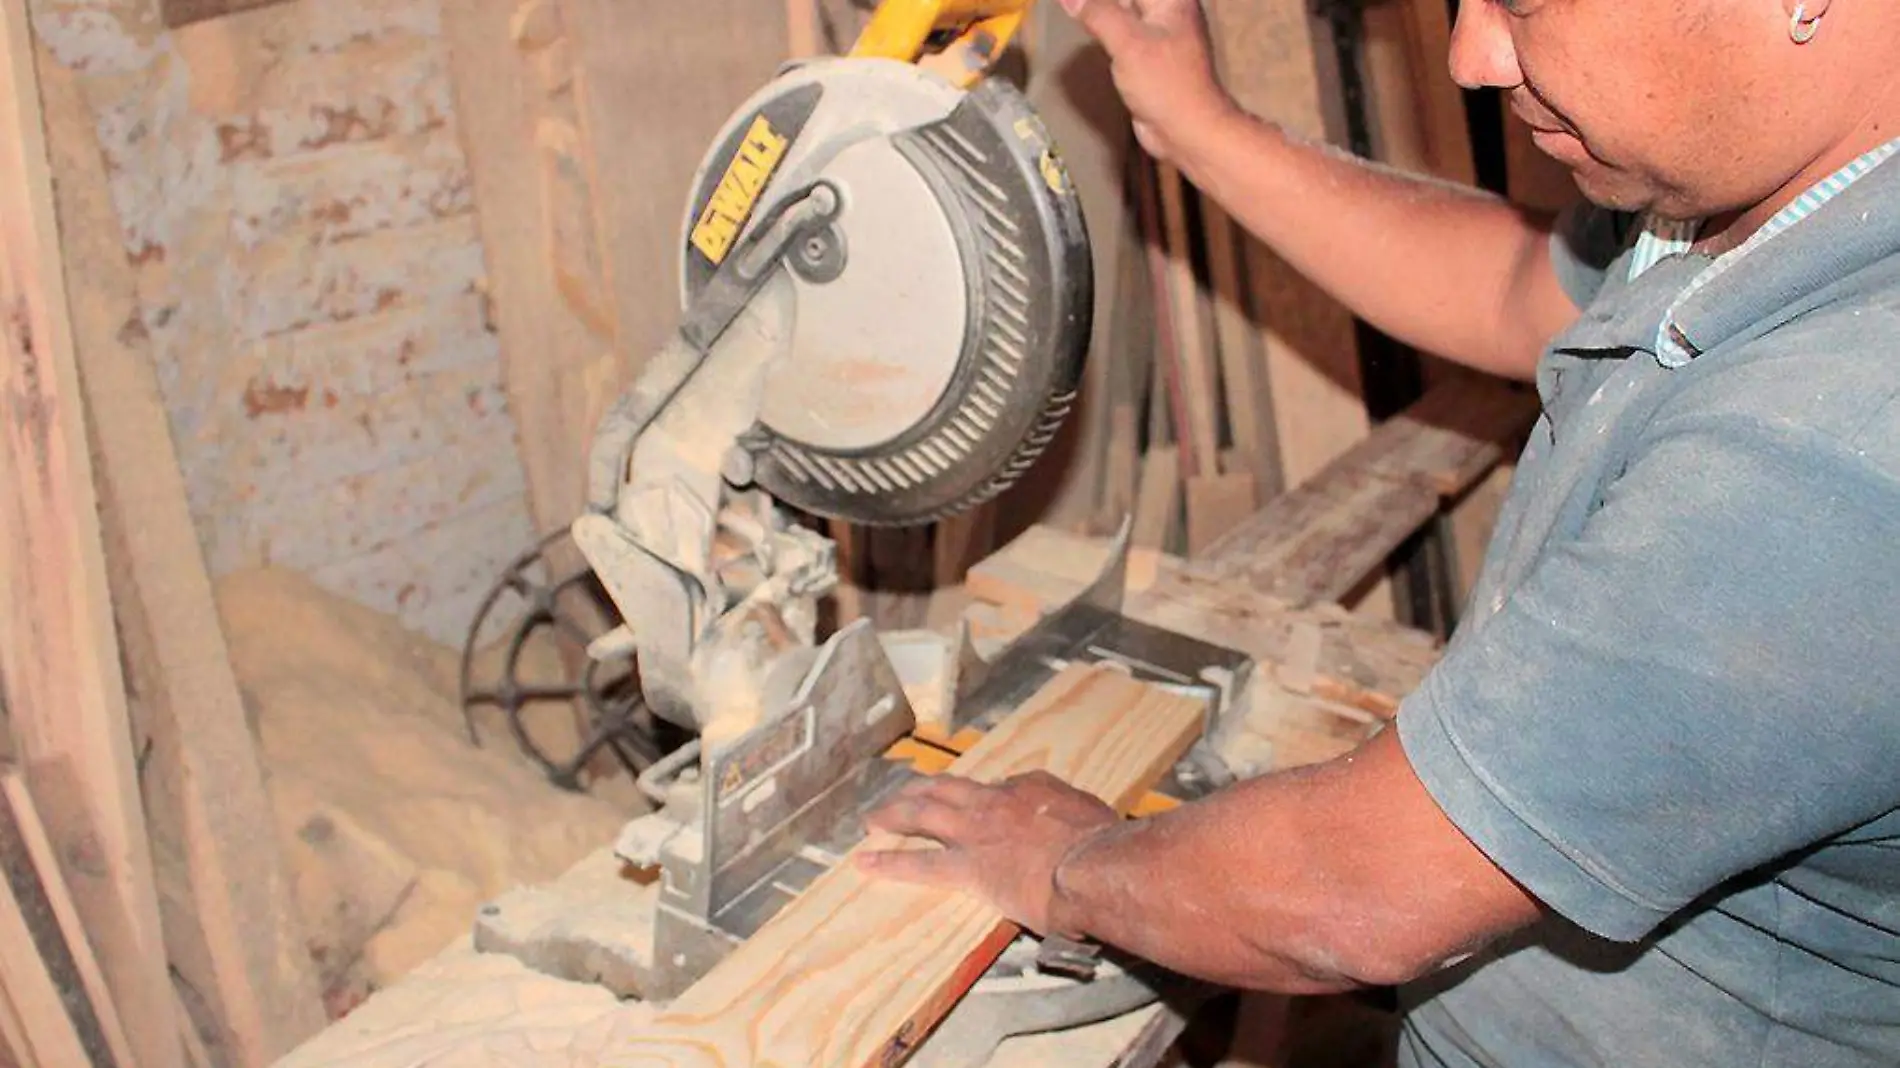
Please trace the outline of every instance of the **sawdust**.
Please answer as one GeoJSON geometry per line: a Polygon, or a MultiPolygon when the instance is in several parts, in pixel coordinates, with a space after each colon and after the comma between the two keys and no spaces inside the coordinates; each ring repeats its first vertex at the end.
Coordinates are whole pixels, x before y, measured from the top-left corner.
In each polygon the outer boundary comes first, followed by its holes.
{"type": "Polygon", "coordinates": [[[467,935],[482,903],[515,887],[550,881],[613,838],[633,812],[600,799],[555,789],[491,723],[482,749],[469,744],[457,697],[457,653],[412,634],[392,619],[332,596],[293,572],[266,570],[235,574],[219,584],[219,600],[234,663],[258,735],[275,811],[314,958],[320,963],[333,1016],[342,1013],[467,935]]]}
{"type": "Polygon", "coordinates": [[[375,997],[350,1018],[296,1050],[274,1068],[596,1068],[651,1020],[655,1010],[639,1002],[623,1003],[603,988],[551,979],[533,972],[510,957],[480,954],[460,946],[419,967],[405,982],[375,997]]]}

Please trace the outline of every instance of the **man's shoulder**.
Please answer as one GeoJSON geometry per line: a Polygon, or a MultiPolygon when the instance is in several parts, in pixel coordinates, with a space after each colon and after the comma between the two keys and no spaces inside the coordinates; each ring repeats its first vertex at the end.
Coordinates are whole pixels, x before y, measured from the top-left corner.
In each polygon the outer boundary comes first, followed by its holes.
{"type": "Polygon", "coordinates": [[[1900,480],[1900,285],[1827,305],[1735,346],[1731,352],[1711,353],[1685,372],[1690,380],[1672,394],[1651,422],[1652,433],[1671,433],[1686,426],[1736,429],[1789,448],[1808,447],[1885,471],[1900,480]]]}

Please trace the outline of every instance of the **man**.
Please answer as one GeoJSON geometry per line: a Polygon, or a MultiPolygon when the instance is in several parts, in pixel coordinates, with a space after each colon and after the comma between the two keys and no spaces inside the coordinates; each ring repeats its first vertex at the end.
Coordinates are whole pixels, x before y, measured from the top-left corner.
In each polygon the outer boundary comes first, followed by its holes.
{"type": "Polygon", "coordinates": [[[1544,404],[1465,625],[1391,729],[1339,762],[1251,781],[1166,816],[1132,823],[1046,777],[991,787],[945,780],[912,789],[877,816],[881,828],[940,841],[944,849],[869,858],[873,872],[970,888],[1031,929],[1099,940],[1185,972],[1246,988],[1296,993],[1400,985],[1407,1009],[1401,1058],[1412,1065],[1867,1065],[1900,1063],[1900,368],[1900,162],[1886,162],[1900,131],[1900,3],[1858,0],[1464,0],[1450,62],[1460,84],[1501,88],[1545,152],[1570,167],[1587,202],[1552,224],[1488,197],[1391,174],[1298,142],[1237,110],[1212,78],[1206,31],[1193,0],[1063,0],[1106,49],[1142,139],[1275,250],[1366,319],[1416,347],[1537,383],[1544,404]]]}

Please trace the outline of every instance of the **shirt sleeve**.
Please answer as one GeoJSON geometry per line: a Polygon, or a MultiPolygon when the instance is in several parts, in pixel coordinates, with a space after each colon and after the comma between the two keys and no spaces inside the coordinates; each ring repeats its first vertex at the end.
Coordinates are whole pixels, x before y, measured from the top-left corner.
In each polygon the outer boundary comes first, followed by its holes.
{"type": "Polygon", "coordinates": [[[1900,467],[1875,463],[1864,450],[1767,418],[1702,416],[1652,426],[1651,444],[1616,482],[1576,536],[1553,547],[1497,613],[1459,640],[1402,709],[1396,727],[1417,774],[1451,820],[1499,866],[1555,911],[1601,937],[1632,942],[1724,883],[1872,821],[1900,806],[1900,571],[1893,558],[1900,529],[1900,467]]]}
{"type": "Polygon", "coordinates": [[[1630,247],[1635,227],[1635,217],[1597,206],[1587,201],[1579,201],[1563,211],[1557,218],[1549,242],[1551,259],[1561,287],[1579,309],[1587,307],[1594,299],[1607,273],[1630,247]]]}

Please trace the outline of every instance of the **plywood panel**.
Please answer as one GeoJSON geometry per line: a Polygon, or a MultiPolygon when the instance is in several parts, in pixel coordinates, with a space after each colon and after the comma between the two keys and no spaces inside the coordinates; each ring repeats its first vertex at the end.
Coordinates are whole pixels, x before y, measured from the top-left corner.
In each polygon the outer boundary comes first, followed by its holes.
{"type": "MultiPolygon", "coordinates": [[[[869,879],[846,860],[658,1017],[654,1029],[608,1055],[609,1063],[705,1068],[769,1064],[847,1066],[892,1064],[923,1037],[1018,933],[1017,928],[970,894],[869,879]]],[[[1201,732],[1204,710],[1199,702],[1167,693],[1107,668],[1078,666],[1067,670],[951,767],[952,773],[987,783],[1034,770],[1046,770],[1125,811],[1184,753],[1201,732]]],[[[859,848],[889,848],[900,843],[877,835],[859,848]]]]}

